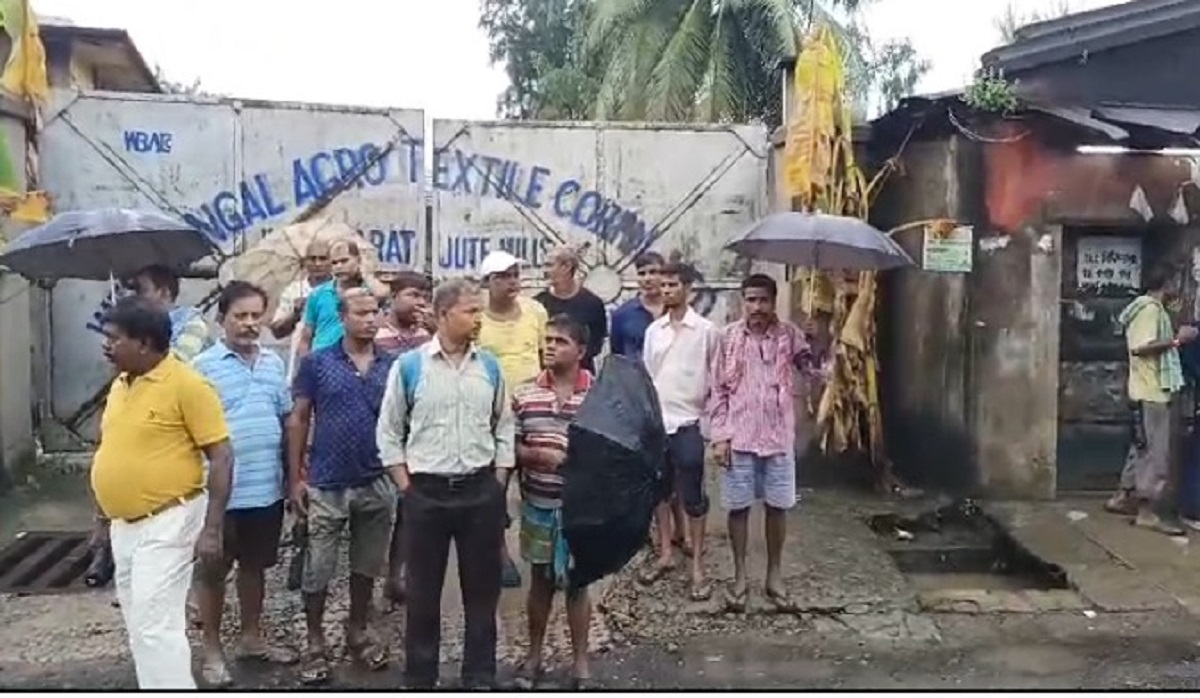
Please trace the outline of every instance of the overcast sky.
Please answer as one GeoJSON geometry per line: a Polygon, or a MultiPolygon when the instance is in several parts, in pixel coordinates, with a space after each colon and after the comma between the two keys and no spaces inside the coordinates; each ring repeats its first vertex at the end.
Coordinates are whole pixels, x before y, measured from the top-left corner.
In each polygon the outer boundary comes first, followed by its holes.
{"type": "MultiPolygon", "coordinates": [[[[493,119],[496,97],[506,83],[500,67],[489,67],[486,38],[477,27],[479,0],[337,0],[333,2],[286,2],[266,0],[32,0],[38,13],[73,19],[79,25],[126,28],[150,64],[158,63],[171,78],[186,83],[198,77],[208,91],[246,97],[425,109],[427,118],[493,119]]],[[[955,88],[968,81],[980,55],[1000,42],[994,23],[1010,0],[875,0],[865,16],[873,36],[882,39],[907,36],[934,67],[917,89],[927,93],[955,88]]],[[[1111,0],[1070,0],[1073,10],[1114,4],[1111,0]]],[[[1049,4],[1046,0],[1012,0],[1018,10],[1049,4]]]]}

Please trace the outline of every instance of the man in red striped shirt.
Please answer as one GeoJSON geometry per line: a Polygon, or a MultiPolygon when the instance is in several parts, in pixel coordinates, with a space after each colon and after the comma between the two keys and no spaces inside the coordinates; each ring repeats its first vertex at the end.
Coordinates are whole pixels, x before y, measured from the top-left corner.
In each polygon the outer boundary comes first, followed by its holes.
{"type": "Polygon", "coordinates": [[[544,353],[545,370],[532,381],[519,386],[514,390],[513,409],[516,421],[516,454],[522,500],[520,541],[521,555],[532,567],[527,610],[530,638],[528,654],[518,673],[517,682],[524,689],[534,689],[542,672],[541,661],[543,644],[555,592],[560,589],[566,590],[568,622],[573,650],[572,687],[577,690],[590,678],[587,654],[590,602],[586,589],[568,589],[566,576],[570,558],[563,532],[561,516],[563,481],[560,471],[566,456],[568,427],[592,384],[592,375],[580,367],[588,348],[588,329],[565,314],[550,319],[547,326],[544,353]]]}
{"type": "Polygon", "coordinates": [[[823,378],[805,334],[793,324],[779,319],[775,312],[777,285],[771,277],[757,273],[746,278],[741,285],[744,318],[723,328],[712,375],[708,409],[709,424],[715,459],[724,470],[722,481],[722,503],[728,514],[728,527],[734,559],[734,579],[726,604],[735,613],[745,609],[748,591],[745,567],[750,509],[755,499],[765,503],[765,532],[767,555],[765,594],[769,602],[779,610],[791,610],[792,605],[782,578],[781,557],[786,533],[787,513],[796,503],[794,373],[798,368],[811,390],[823,378]]]}

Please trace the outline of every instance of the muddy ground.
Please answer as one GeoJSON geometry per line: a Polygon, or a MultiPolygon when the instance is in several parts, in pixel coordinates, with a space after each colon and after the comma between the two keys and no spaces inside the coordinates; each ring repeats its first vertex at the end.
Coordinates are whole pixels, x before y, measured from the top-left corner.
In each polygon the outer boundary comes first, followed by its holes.
{"type": "MultiPolygon", "coordinates": [[[[880,538],[863,523],[878,502],[823,494],[809,497],[789,522],[789,541],[784,573],[797,610],[784,614],[771,612],[761,604],[761,536],[751,539],[751,612],[734,615],[722,609],[720,587],[732,575],[721,517],[713,516],[707,571],[719,583],[716,601],[697,604],[686,602],[686,576],[683,569],[649,589],[633,581],[644,557],[594,591],[600,603],[592,628],[595,673],[599,687],[633,689],[699,688],[1200,689],[1200,623],[1186,604],[1134,605],[1098,603],[1081,596],[1074,604],[1028,605],[947,604],[937,613],[919,601],[922,592],[880,549],[880,538]]],[[[0,596],[0,689],[88,689],[136,687],[123,629],[109,589],[92,593],[29,597],[0,596]]],[[[14,530],[67,530],[86,524],[88,508],[63,503],[59,494],[0,512],[0,531],[6,539],[14,530]]],[[[339,662],[331,688],[395,688],[401,684],[403,612],[385,613],[381,603],[375,626],[393,649],[392,667],[370,676],[339,662]]],[[[266,619],[276,642],[293,645],[304,636],[299,596],[284,587],[285,564],[270,575],[266,619]]],[[[506,591],[501,603],[499,649],[503,683],[524,651],[523,591],[506,591]]],[[[449,573],[444,597],[443,678],[453,686],[461,649],[461,614],[454,568],[449,573]]],[[[293,668],[240,665],[234,667],[238,688],[289,688],[297,685],[293,668]]],[[[566,679],[560,667],[568,646],[561,613],[550,637],[551,686],[566,679]]],[[[345,588],[335,586],[326,623],[336,652],[345,615],[345,588]]],[[[1117,574],[1088,559],[1092,576],[1101,581],[1117,574]]],[[[1171,545],[1169,564],[1175,570],[1187,560],[1171,545]]],[[[1074,524],[1061,517],[1050,522],[1059,534],[1074,524]]],[[[227,609],[226,635],[232,636],[236,608],[227,609]]],[[[1138,568],[1126,565],[1121,574],[1139,576],[1138,568]]]]}

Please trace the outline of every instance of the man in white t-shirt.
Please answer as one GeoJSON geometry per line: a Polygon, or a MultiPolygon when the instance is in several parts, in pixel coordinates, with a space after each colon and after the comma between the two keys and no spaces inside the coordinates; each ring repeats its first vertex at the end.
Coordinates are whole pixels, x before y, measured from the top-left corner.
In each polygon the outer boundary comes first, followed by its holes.
{"type": "Polygon", "coordinates": [[[331,279],[330,254],[330,245],[327,241],[317,240],[309,244],[305,254],[304,262],[306,277],[295,281],[288,285],[282,293],[270,326],[272,335],[279,341],[290,337],[290,345],[287,364],[289,380],[295,373],[298,347],[303,327],[303,315],[307,299],[313,289],[331,279]]]}

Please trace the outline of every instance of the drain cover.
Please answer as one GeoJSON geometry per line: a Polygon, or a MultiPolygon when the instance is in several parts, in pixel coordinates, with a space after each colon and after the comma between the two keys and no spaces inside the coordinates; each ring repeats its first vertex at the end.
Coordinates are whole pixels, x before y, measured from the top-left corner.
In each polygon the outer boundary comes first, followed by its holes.
{"type": "Polygon", "coordinates": [[[17,594],[49,594],[78,593],[91,589],[84,583],[84,576],[92,557],[88,542],[89,535],[85,533],[69,532],[27,532],[20,535],[17,540],[0,552],[0,593],[17,594]]]}

